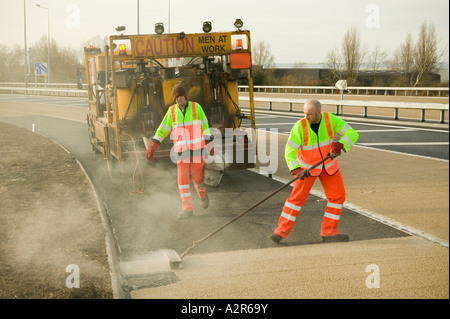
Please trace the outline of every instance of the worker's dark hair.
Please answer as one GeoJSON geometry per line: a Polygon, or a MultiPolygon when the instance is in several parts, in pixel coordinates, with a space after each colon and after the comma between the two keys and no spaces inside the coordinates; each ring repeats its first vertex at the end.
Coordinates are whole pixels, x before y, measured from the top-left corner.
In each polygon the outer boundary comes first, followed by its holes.
{"type": "Polygon", "coordinates": [[[177,84],[173,86],[172,86],[171,90],[171,94],[174,101],[175,101],[178,96],[185,96],[187,100],[187,93],[186,89],[183,84],[179,83],[181,84],[177,84]]]}

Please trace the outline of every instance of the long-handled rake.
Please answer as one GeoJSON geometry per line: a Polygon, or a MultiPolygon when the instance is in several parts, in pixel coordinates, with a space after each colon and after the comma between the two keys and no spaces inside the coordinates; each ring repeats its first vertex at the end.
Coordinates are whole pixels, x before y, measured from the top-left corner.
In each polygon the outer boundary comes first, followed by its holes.
{"type": "MultiPolygon", "coordinates": [[[[199,244],[212,236],[229,225],[243,216],[276,194],[297,180],[301,176],[297,176],[291,180],[280,187],[275,191],[246,210],[230,220],[215,230],[199,240],[193,242],[193,245],[186,249],[180,256],[180,260],[191,250],[199,244]]],[[[307,170],[308,172],[320,165],[332,156],[329,155],[311,167],[307,170]]]]}

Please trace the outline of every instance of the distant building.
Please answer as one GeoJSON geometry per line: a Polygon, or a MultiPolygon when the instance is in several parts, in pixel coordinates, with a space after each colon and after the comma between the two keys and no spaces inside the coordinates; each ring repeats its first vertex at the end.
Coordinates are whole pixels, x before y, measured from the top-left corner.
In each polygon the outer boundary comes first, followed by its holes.
{"type": "MultiPolygon", "coordinates": [[[[267,68],[266,70],[270,71],[272,77],[275,81],[288,82],[281,85],[334,85],[337,79],[333,77],[333,74],[326,64],[291,64],[285,63],[283,64],[276,64],[274,68],[267,68]]],[[[363,66],[359,72],[354,86],[387,86],[398,85],[404,77],[415,78],[416,75],[412,74],[407,75],[403,72],[385,69],[375,71],[363,66]]],[[[448,82],[448,63],[442,63],[438,73],[429,74],[431,82],[436,83],[443,83],[448,82]]]]}
{"type": "Polygon", "coordinates": [[[444,62],[439,65],[438,73],[441,77],[441,83],[448,83],[449,81],[449,62],[444,62]]]}

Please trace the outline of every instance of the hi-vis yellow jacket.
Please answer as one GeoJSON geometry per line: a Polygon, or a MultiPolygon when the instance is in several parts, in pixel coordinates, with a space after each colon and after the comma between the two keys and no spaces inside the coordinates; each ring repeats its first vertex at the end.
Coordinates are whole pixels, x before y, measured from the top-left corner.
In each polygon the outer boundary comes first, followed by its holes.
{"type": "MultiPolygon", "coordinates": [[[[308,169],[315,164],[327,156],[331,150],[332,142],[339,137],[338,142],[342,143],[345,152],[349,150],[355,143],[359,137],[358,133],[343,120],[328,112],[322,112],[321,119],[318,131],[318,135],[313,131],[305,118],[296,122],[292,129],[285,148],[285,158],[290,171],[300,167],[308,169]]],[[[333,175],[339,169],[337,157],[333,160],[329,159],[316,168],[310,171],[311,176],[319,176],[324,168],[329,175],[333,175]]]]}
{"type": "Polygon", "coordinates": [[[187,150],[199,150],[205,147],[205,136],[208,140],[210,135],[208,122],[207,118],[200,104],[188,100],[184,114],[176,103],[167,109],[167,111],[153,138],[153,140],[161,143],[171,132],[175,152],[183,152],[187,150]]]}

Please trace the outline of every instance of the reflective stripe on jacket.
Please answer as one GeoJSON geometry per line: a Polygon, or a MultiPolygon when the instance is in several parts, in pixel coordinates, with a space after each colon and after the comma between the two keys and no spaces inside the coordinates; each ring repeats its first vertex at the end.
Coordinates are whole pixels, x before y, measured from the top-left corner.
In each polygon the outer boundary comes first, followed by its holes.
{"type": "MultiPolygon", "coordinates": [[[[343,143],[343,151],[348,151],[355,143],[359,137],[358,133],[343,120],[328,112],[321,112],[321,119],[318,131],[318,135],[312,130],[308,122],[304,119],[297,121],[292,129],[285,148],[285,158],[290,171],[300,167],[307,169],[327,156],[329,153],[336,135],[339,136],[338,142],[343,143]]],[[[333,160],[329,159],[310,172],[312,176],[316,176],[320,175],[323,169],[330,175],[334,174],[339,169],[337,157],[333,160]]]]}
{"type": "Polygon", "coordinates": [[[177,104],[172,105],[167,111],[153,138],[160,143],[166,138],[169,133],[172,133],[171,139],[174,141],[174,152],[182,152],[188,149],[193,150],[198,150],[205,147],[205,135],[209,136],[210,135],[207,117],[206,116],[201,106],[197,102],[188,101],[186,107],[184,114],[183,113],[177,104]]]}

